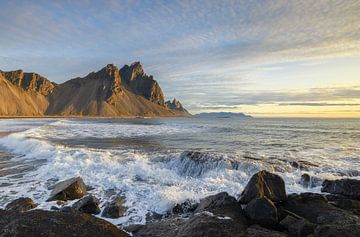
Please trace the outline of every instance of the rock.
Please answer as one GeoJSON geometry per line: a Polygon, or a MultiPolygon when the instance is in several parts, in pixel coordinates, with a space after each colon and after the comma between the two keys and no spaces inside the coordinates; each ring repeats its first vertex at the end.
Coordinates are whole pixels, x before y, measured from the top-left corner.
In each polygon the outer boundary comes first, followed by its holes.
{"type": "Polygon", "coordinates": [[[308,193],[303,193],[301,194],[294,194],[289,196],[287,201],[284,204],[284,208],[292,213],[296,214],[300,217],[308,220],[313,223],[322,224],[350,224],[357,223],[359,218],[351,213],[336,207],[328,203],[326,198],[320,194],[308,193]]]}
{"type": "Polygon", "coordinates": [[[0,211],[0,236],[28,237],[52,236],[55,237],[67,237],[71,236],[84,237],[92,236],[113,237],[128,237],[129,235],[124,232],[105,220],[99,219],[91,215],[80,212],[75,210],[67,212],[36,210],[32,210],[32,211],[24,212],[23,213],[7,211],[0,211]]]}
{"type": "Polygon", "coordinates": [[[315,224],[311,223],[305,219],[298,219],[289,215],[283,219],[280,223],[280,225],[284,227],[288,231],[290,236],[299,237],[305,237],[310,235],[314,233],[314,230],[316,226],[315,224]]]}
{"type": "Polygon", "coordinates": [[[253,175],[248,183],[245,188],[240,197],[239,202],[245,204],[249,203],[252,199],[266,197],[272,201],[275,202],[285,201],[287,197],[286,198],[285,184],[283,180],[280,176],[268,172],[264,170],[253,175]]]}
{"type": "Polygon", "coordinates": [[[241,221],[239,222],[245,223],[246,221],[245,214],[241,207],[241,206],[236,200],[234,197],[230,196],[225,192],[222,192],[215,195],[209,196],[201,200],[198,206],[195,210],[195,213],[200,213],[205,211],[213,213],[213,214],[225,217],[229,217],[233,219],[237,219],[241,221]]]}
{"type": "Polygon", "coordinates": [[[175,214],[183,214],[191,212],[194,212],[197,207],[198,207],[198,203],[193,203],[189,200],[186,200],[185,202],[178,204],[176,204],[172,210],[172,213],[175,214]]]}
{"type": "Polygon", "coordinates": [[[61,200],[57,200],[56,203],[57,205],[61,206],[65,205],[66,202],[61,200]]]}
{"type": "Polygon", "coordinates": [[[289,236],[285,233],[277,231],[267,229],[262,227],[258,225],[251,225],[247,230],[247,236],[250,237],[286,237],[289,236]]]}
{"type": "Polygon", "coordinates": [[[64,201],[78,199],[82,197],[87,194],[86,187],[81,177],[75,177],[77,178],[73,178],[66,180],[60,182],[55,185],[47,201],[51,201],[60,200],[64,201]]]}
{"type": "Polygon", "coordinates": [[[338,194],[346,196],[351,198],[354,199],[360,200],[360,180],[350,179],[342,179],[338,180],[326,180],[323,182],[321,191],[323,192],[327,192],[333,194],[338,194]]]}
{"type": "Polygon", "coordinates": [[[93,196],[91,195],[89,195],[84,197],[75,203],[74,203],[72,207],[75,209],[85,213],[92,214],[99,214],[101,211],[98,205],[99,205],[99,200],[93,196]]]}
{"type": "Polygon", "coordinates": [[[360,209],[360,201],[349,199],[340,199],[336,201],[335,200],[334,205],[340,208],[345,210],[349,210],[360,209]]]}
{"type": "Polygon", "coordinates": [[[298,161],[292,161],[291,160],[290,165],[293,167],[297,169],[304,170],[309,170],[309,168],[314,167],[320,167],[316,164],[314,164],[308,161],[300,160],[298,161]]]}
{"type": "Polygon", "coordinates": [[[132,225],[125,227],[125,231],[131,232],[134,237],[176,237],[178,232],[182,227],[186,221],[186,219],[178,216],[171,216],[169,217],[164,219],[158,220],[148,221],[147,220],[146,225],[132,225]]]}
{"type": "Polygon", "coordinates": [[[357,225],[340,225],[336,226],[332,225],[319,225],[315,230],[314,236],[317,237],[356,237],[360,236],[360,225],[356,224],[357,225]]]}
{"type": "Polygon", "coordinates": [[[24,212],[32,209],[37,207],[37,204],[33,202],[34,201],[30,198],[20,198],[13,201],[6,205],[5,210],[12,211],[24,212]]]}
{"type": "Polygon", "coordinates": [[[305,187],[308,188],[310,185],[311,180],[310,175],[309,175],[305,173],[306,174],[302,174],[300,184],[305,187]]]}
{"type": "Polygon", "coordinates": [[[190,237],[188,236],[195,237],[239,237],[246,236],[246,231],[247,227],[246,223],[239,222],[234,220],[230,218],[222,218],[209,212],[203,212],[196,214],[188,220],[186,222],[180,229],[176,237],[190,237]]]}
{"type": "Polygon", "coordinates": [[[245,209],[246,215],[250,218],[252,222],[259,224],[263,226],[273,226],[277,224],[278,222],[277,209],[275,205],[268,198],[264,197],[262,198],[256,198],[249,202],[245,209]]]}
{"type": "Polygon", "coordinates": [[[125,201],[126,201],[124,196],[117,196],[114,200],[110,202],[105,205],[105,208],[102,213],[102,216],[108,218],[118,218],[122,216],[126,213],[127,209],[124,205],[125,201]]]}

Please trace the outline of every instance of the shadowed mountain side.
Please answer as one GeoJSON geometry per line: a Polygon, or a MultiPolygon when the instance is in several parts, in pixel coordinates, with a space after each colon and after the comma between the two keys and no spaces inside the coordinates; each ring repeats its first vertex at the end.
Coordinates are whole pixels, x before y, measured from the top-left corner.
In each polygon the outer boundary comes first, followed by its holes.
{"type": "Polygon", "coordinates": [[[129,90],[138,95],[140,95],[151,101],[160,105],[164,107],[164,96],[162,91],[157,81],[153,79],[153,76],[149,76],[144,73],[142,66],[139,62],[133,62],[130,66],[126,65],[120,69],[120,73],[123,83],[129,90]]]}
{"type": "Polygon", "coordinates": [[[23,115],[32,116],[38,116],[43,115],[49,103],[44,95],[35,91],[26,91],[5,78],[5,73],[0,70],[0,115],[13,116],[25,116],[23,115]]]}
{"type": "Polygon", "coordinates": [[[138,96],[121,86],[121,80],[118,68],[111,64],[109,64],[98,72],[90,74],[83,78],[76,78],[59,85],[55,90],[53,94],[49,97],[50,105],[46,113],[50,115],[75,115],[98,116],[174,116],[174,114],[164,107],[158,105],[140,96],[138,96]]]}
{"type": "Polygon", "coordinates": [[[181,116],[189,117],[192,116],[182,105],[179,101],[174,98],[172,102],[170,100],[165,102],[165,106],[176,114],[176,115],[181,116]]]}

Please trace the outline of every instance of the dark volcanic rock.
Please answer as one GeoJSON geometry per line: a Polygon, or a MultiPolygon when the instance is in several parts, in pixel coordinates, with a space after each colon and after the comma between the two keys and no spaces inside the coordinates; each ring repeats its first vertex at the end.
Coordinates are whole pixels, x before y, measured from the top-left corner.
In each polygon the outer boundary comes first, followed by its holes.
{"type": "Polygon", "coordinates": [[[332,225],[323,225],[318,226],[315,230],[314,236],[317,237],[356,237],[360,236],[360,224],[355,224],[357,225],[340,225],[336,226],[332,225]]]}
{"type": "Polygon", "coordinates": [[[125,226],[126,231],[131,232],[132,233],[134,237],[176,237],[179,230],[183,226],[186,221],[184,218],[176,216],[172,216],[167,218],[159,220],[148,221],[147,220],[146,225],[133,225],[126,227],[125,226]]]}
{"type": "Polygon", "coordinates": [[[63,212],[55,211],[32,210],[24,213],[5,211],[0,211],[0,236],[5,237],[41,237],[39,236],[64,237],[74,236],[81,237],[95,236],[110,237],[125,237],[130,236],[110,223],[87,214],[76,211],[63,212]]]}
{"type": "Polygon", "coordinates": [[[283,219],[280,223],[281,226],[288,230],[290,236],[299,237],[305,237],[314,233],[314,230],[316,226],[315,224],[311,223],[305,219],[298,219],[291,216],[287,216],[287,217],[283,219]]]}
{"type": "Polygon", "coordinates": [[[108,218],[118,218],[122,216],[126,213],[127,209],[124,205],[125,201],[125,197],[121,196],[117,196],[114,200],[110,202],[105,205],[105,208],[102,213],[102,216],[108,218]]]}
{"type": "Polygon", "coordinates": [[[250,237],[286,237],[289,236],[285,233],[277,231],[267,229],[262,227],[258,225],[251,225],[247,230],[247,236],[250,237]]]}
{"type": "Polygon", "coordinates": [[[279,176],[263,170],[253,175],[242,193],[239,202],[242,203],[249,203],[252,199],[257,198],[267,197],[269,199],[274,202],[285,201],[287,197],[286,198],[285,184],[282,178],[279,176]]]}
{"type": "Polygon", "coordinates": [[[99,205],[99,200],[93,196],[91,195],[89,195],[84,197],[75,203],[73,204],[72,208],[73,208],[82,212],[90,214],[99,214],[101,211],[98,205],[99,205]]]}
{"type": "Polygon", "coordinates": [[[225,192],[222,192],[215,195],[209,196],[201,200],[198,206],[195,211],[195,213],[200,213],[205,211],[213,213],[213,214],[225,217],[229,217],[233,219],[239,219],[242,223],[246,223],[245,217],[244,219],[245,214],[241,207],[241,206],[236,200],[234,197],[230,196],[225,192]]]}
{"type": "Polygon", "coordinates": [[[277,224],[278,222],[277,208],[276,207],[268,198],[264,197],[262,198],[258,198],[254,199],[250,202],[248,204],[245,209],[245,211],[248,217],[255,223],[259,224],[263,226],[273,226],[277,224]]]}
{"type": "Polygon", "coordinates": [[[57,183],[51,193],[50,196],[47,201],[63,200],[64,201],[77,199],[82,197],[87,194],[86,187],[81,177],[75,177],[77,178],[73,178],[57,183]]]}
{"type": "Polygon", "coordinates": [[[37,204],[33,202],[34,201],[30,198],[20,198],[13,201],[6,205],[5,210],[11,211],[15,211],[24,212],[32,209],[37,207],[37,204]]]}
{"type": "Polygon", "coordinates": [[[338,194],[346,196],[351,198],[354,199],[360,200],[360,180],[350,179],[342,179],[338,180],[326,180],[323,182],[321,191],[323,192],[327,192],[333,194],[338,194]]]}
{"type": "Polygon", "coordinates": [[[306,188],[310,186],[311,179],[309,175],[305,173],[306,174],[302,174],[300,184],[305,187],[306,187],[306,188]]]}
{"type": "Polygon", "coordinates": [[[344,210],[338,208],[328,203],[326,198],[320,194],[308,193],[303,193],[301,194],[294,194],[289,196],[287,201],[284,204],[284,208],[289,211],[299,216],[308,220],[313,223],[322,224],[335,224],[339,225],[360,223],[360,219],[356,216],[351,213],[344,210]]]}
{"type": "Polygon", "coordinates": [[[239,237],[246,236],[246,227],[247,229],[246,223],[239,222],[234,220],[230,218],[222,218],[218,216],[214,215],[209,212],[202,212],[196,214],[192,217],[182,226],[177,235],[177,237],[190,237],[188,236],[195,237],[239,237]]]}
{"type": "Polygon", "coordinates": [[[195,211],[195,210],[198,206],[198,204],[197,203],[193,203],[189,200],[186,200],[185,202],[178,204],[176,204],[172,210],[172,213],[175,214],[182,214],[191,212],[195,211]]]}

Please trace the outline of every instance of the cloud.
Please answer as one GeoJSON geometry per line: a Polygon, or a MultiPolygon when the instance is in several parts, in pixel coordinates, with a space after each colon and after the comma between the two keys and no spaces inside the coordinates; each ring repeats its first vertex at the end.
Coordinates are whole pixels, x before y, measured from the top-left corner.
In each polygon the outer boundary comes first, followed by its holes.
{"type": "MultiPolygon", "coordinates": [[[[360,57],[360,2],[356,0],[340,1],[336,0],[302,1],[279,0],[275,1],[217,0],[146,1],[134,0],[110,1],[38,1],[0,1],[0,30],[3,34],[0,38],[0,66],[4,71],[20,68],[29,71],[35,71],[57,82],[61,82],[73,77],[85,75],[109,63],[121,65],[140,60],[149,74],[153,74],[167,94],[181,99],[187,107],[198,108],[207,103],[209,108],[265,103],[287,103],[317,101],[331,103],[337,100],[358,98],[359,90],[350,88],[324,89],[309,88],[304,92],[292,88],[279,90],[272,88],[263,88],[262,71],[273,77],[287,68],[289,62],[316,67],[327,58],[360,57]]],[[[294,79],[287,75],[284,84],[294,79]]]]}
{"type": "Polygon", "coordinates": [[[360,106],[360,104],[352,103],[280,103],[277,105],[284,106],[360,106]]]}

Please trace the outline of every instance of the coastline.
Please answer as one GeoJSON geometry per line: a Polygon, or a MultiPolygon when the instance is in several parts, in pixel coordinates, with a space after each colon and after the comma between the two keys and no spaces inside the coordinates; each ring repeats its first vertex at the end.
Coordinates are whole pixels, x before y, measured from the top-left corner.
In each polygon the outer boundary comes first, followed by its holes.
{"type": "MultiPolygon", "coordinates": [[[[53,201],[54,205],[50,211],[35,208],[39,205],[29,198],[20,198],[7,204],[4,211],[0,209],[0,226],[3,233],[11,233],[17,236],[37,236],[45,233],[49,235],[62,237],[71,233],[77,236],[92,236],[96,233],[102,236],[126,236],[143,237],[147,236],[168,237],[184,237],[188,236],[197,237],[203,236],[222,237],[236,236],[241,237],[259,237],[268,236],[272,237],[303,236],[325,237],[336,236],[360,236],[360,180],[343,179],[339,180],[325,180],[322,185],[323,194],[313,193],[287,194],[283,179],[278,175],[262,170],[252,176],[238,199],[224,192],[202,198],[197,204],[187,201],[177,204],[165,214],[149,213],[146,223],[142,225],[123,226],[121,230],[107,221],[94,216],[100,214],[99,201],[94,194],[88,195],[86,186],[81,177],[76,177],[61,181],[54,185],[48,201],[53,201]],[[64,225],[68,226],[65,232],[62,227],[64,225]],[[67,200],[79,200],[74,203],[67,200]],[[39,226],[35,229],[31,226],[39,226]]],[[[100,216],[110,218],[119,218],[127,209],[121,202],[108,203],[100,216]]]]}

